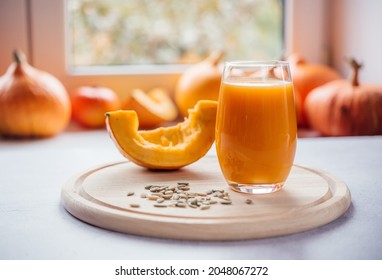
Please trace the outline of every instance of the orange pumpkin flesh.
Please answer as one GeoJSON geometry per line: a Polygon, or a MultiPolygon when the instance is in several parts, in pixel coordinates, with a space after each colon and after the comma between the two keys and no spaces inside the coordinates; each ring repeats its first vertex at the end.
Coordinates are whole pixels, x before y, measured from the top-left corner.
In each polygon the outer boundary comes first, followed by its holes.
{"type": "Polygon", "coordinates": [[[180,168],[196,161],[205,155],[211,147],[215,139],[215,128],[217,105],[217,101],[208,101],[204,100],[199,102],[189,113],[189,117],[182,122],[174,126],[157,128],[152,130],[138,130],[139,123],[136,112],[131,110],[122,110],[106,113],[106,122],[109,133],[119,151],[127,158],[138,165],[146,168],[153,169],[171,170],[180,168]]]}
{"type": "Polygon", "coordinates": [[[137,113],[139,121],[139,128],[142,129],[153,128],[157,127],[163,123],[175,120],[178,114],[177,108],[168,93],[164,89],[158,88],[154,88],[147,93],[139,89],[134,89],[124,102],[122,109],[127,110],[133,110],[137,113]]]}
{"type": "Polygon", "coordinates": [[[305,110],[310,123],[312,127],[323,135],[334,136],[371,135],[378,135],[382,134],[382,85],[377,85],[359,84],[358,77],[358,72],[361,66],[355,60],[351,60],[351,64],[353,68],[352,76],[350,81],[344,80],[333,81],[315,89],[308,96],[305,103],[305,110]]]}

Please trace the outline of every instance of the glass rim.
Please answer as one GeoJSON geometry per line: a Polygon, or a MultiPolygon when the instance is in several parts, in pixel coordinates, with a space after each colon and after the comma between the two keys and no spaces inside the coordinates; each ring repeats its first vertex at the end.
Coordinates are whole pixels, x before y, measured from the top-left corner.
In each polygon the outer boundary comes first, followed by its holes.
{"type": "Polygon", "coordinates": [[[269,66],[269,67],[276,66],[289,66],[289,62],[284,60],[239,60],[236,60],[232,61],[225,61],[224,64],[225,67],[229,66],[238,67],[250,67],[269,66]]]}

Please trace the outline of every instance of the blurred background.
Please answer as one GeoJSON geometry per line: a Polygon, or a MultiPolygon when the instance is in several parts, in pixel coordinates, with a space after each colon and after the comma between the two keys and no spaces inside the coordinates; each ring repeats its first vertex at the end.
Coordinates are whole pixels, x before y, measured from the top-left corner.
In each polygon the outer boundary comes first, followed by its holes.
{"type": "MultiPolygon", "coordinates": [[[[299,126],[309,126],[310,122],[306,116],[305,99],[312,90],[334,79],[348,78],[352,72],[348,60],[353,57],[362,67],[358,74],[360,84],[382,84],[382,78],[379,70],[382,59],[382,38],[378,29],[382,24],[382,1],[378,0],[199,0],[192,1],[176,0],[0,0],[0,70],[1,76],[12,62],[12,51],[17,48],[24,52],[30,64],[37,69],[45,71],[58,78],[71,96],[81,86],[101,86],[114,91],[121,100],[121,105],[99,107],[99,123],[103,125],[104,111],[116,108],[139,110],[134,102],[144,109],[138,115],[142,123],[144,117],[151,126],[159,125],[151,115],[156,113],[150,108],[176,105],[179,110],[178,122],[199,99],[217,99],[220,82],[221,66],[226,60],[273,60],[286,59],[290,61],[296,96],[296,107],[299,126]],[[161,94],[161,105],[156,96],[140,97],[132,92],[137,88],[145,94],[158,87],[166,94],[161,94]],[[316,68],[317,64],[335,71],[335,75],[316,68]],[[217,52],[223,54],[211,59],[207,57],[217,52]],[[166,99],[165,95],[174,100],[176,104],[166,99]],[[301,65],[301,59],[309,65],[301,65]]],[[[77,110],[72,97],[73,112],[82,115],[85,110],[82,104],[77,110]]],[[[96,97],[88,105],[90,112],[96,105],[96,97]]],[[[160,115],[160,121],[169,121],[168,117],[160,115]]],[[[176,109],[172,109],[172,116],[177,115],[176,109]]],[[[85,95],[82,89],[79,95],[85,95]]],[[[100,95],[99,91],[91,94],[100,95]]]]}
{"type": "Polygon", "coordinates": [[[367,82],[379,82],[381,78],[379,72],[379,63],[382,59],[382,39],[378,32],[378,28],[382,23],[379,13],[382,9],[382,2],[378,0],[249,0],[230,1],[226,0],[192,1],[157,0],[144,1],[61,0],[0,0],[0,73],[4,73],[11,61],[11,51],[17,47],[24,51],[33,65],[53,74],[63,81],[69,90],[81,84],[86,84],[94,74],[105,84],[114,88],[118,91],[131,87],[152,87],[147,84],[147,79],[140,80],[140,74],[150,75],[152,83],[172,88],[179,74],[185,67],[172,67],[173,64],[194,62],[200,60],[213,50],[222,48],[226,53],[225,59],[277,59],[296,51],[312,62],[324,63],[334,67],[346,76],[347,68],[343,60],[345,56],[354,56],[365,64],[361,77],[367,82]],[[77,66],[102,66],[119,65],[108,69],[103,67],[83,68],[77,66]],[[122,66],[139,64],[136,68],[122,66]],[[152,65],[161,67],[145,67],[152,65]]]}

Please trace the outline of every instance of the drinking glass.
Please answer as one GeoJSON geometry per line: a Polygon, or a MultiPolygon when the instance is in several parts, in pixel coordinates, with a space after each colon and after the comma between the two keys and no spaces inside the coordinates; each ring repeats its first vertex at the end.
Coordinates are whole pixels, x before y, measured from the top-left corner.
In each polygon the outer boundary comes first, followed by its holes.
{"type": "Polygon", "coordinates": [[[257,62],[251,61],[238,61],[236,62],[225,62],[219,95],[216,130],[216,150],[221,170],[227,182],[232,189],[239,192],[255,194],[272,193],[282,188],[291,170],[295,155],[297,140],[297,128],[293,86],[288,62],[280,61],[257,62]]]}

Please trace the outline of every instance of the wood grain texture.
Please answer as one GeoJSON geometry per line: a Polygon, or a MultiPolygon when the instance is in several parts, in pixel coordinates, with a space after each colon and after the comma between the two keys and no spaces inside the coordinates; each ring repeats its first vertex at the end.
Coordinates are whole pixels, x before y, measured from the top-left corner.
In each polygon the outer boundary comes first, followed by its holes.
{"type": "Polygon", "coordinates": [[[295,165],[283,189],[275,193],[258,195],[241,194],[230,190],[221,174],[216,157],[207,156],[197,162],[185,168],[175,171],[151,171],[137,166],[130,162],[125,162],[114,163],[94,168],[75,176],[67,182],[62,190],[62,202],[67,211],[84,222],[103,228],[115,231],[145,236],[164,238],[192,240],[235,240],[252,239],[283,235],[304,231],[329,223],[343,214],[348,208],[351,202],[351,196],[346,184],[337,178],[322,171],[295,165]],[[139,197],[143,193],[149,193],[144,187],[151,184],[160,185],[176,185],[177,182],[190,182],[191,191],[198,192],[204,192],[210,189],[223,189],[229,192],[233,205],[214,204],[207,210],[174,207],[158,208],[153,206],[155,202],[139,197]],[[252,204],[244,203],[247,198],[253,200],[252,204]],[[132,203],[139,204],[139,208],[130,207],[132,203]],[[134,192],[133,196],[127,196],[127,192],[134,192]]]}

